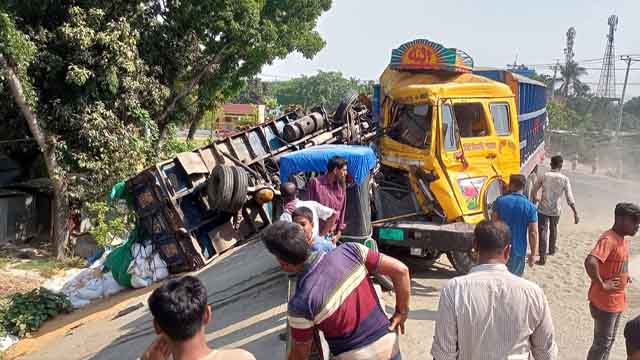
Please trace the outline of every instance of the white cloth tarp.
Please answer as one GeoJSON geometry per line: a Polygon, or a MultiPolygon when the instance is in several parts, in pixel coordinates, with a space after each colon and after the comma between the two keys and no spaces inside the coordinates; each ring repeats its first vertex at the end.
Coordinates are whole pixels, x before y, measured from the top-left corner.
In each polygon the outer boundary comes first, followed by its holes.
{"type": "Polygon", "coordinates": [[[0,339],[0,352],[4,351],[13,345],[18,342],[19,338],[15,336],[11,335],[7,335],[5,336],[1,336],[0,339]]]}
{"type": "Polygon", "coordinates": [[[67,277],[58,279],[45,283],[44,287],[57,293],[61,293],[66,295],[74,308],[80,308],[86,306],[93,300],[113,295],[125,289],[115,281],[111,272],[103,273],[102,269],[105,257],[105,255],[88,268],[73,273],[67,277]]]}
{"type": "Polygon", "coordinates": [[[162,260],[158,252],[154,252],[151,244],[144,245],[136,243],[134,243],[131,250],[134,258],[130,264],[128,271],[131,276],[131,283],[134,288],[140,288],[148,286],[153,283],[167,278],[169,274],[166,263],[162,260]]]}

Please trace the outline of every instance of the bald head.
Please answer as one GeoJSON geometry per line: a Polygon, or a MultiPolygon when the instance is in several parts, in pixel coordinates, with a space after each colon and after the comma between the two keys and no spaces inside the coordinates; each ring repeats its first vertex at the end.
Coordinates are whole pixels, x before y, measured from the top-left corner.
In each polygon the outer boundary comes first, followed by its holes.
{"type": "Polygon", "coordinates": [[[280,188],[281,194],[286,203],[287,202],[296,199],[297,195],[297,187],[294,183],[290,182],[286,182],[282,184],[280,188]]]}

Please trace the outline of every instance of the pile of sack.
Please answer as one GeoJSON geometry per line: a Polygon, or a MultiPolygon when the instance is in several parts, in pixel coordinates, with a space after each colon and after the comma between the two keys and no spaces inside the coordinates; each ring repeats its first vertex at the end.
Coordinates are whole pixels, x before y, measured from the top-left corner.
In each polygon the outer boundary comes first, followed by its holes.
{"type": "Polygon", "coordinates": [[[158,253],[154,252],[151,244],[144,244],[134,243],[124,250],[130,251],[131,260],[127,263],[123,263],[114,268],[112,264],[105,266],[111,253],[106,253],[89,267],[78,272],[74,272],[66,277],[52,280],[44,284],[46,288],[57,293],[62,293],[66,295],[74,308],[84,307],[94,300],[111,296],[127,288],[141,288],[166,278],[169,274],[167,266],[158,253]],[[121,268],[126,269],[126,274],[122,274],[121,268]],[[114,278],[114,273],[119,275],[114,278]]]}

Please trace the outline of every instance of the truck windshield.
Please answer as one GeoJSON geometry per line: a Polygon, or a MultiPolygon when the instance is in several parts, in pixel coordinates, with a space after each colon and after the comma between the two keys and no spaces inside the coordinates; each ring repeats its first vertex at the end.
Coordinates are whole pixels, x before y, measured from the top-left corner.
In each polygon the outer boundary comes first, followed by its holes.
{"type": "Polygon", "coordinates": [[[390,125],[390,129],[388,136],[394,140],[403,144],[418,148],[425,149],[429,148],[431,141],[432,106],[428,104],[418,104],[414,105],[402,104],[394,104],[392,111],[392,121],[390,125]]]}

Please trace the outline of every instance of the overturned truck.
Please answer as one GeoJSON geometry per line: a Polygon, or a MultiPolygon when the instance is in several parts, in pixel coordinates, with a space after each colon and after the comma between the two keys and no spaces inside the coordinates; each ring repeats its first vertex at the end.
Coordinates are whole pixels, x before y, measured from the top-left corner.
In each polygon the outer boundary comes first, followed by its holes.
{"type": "Polygon", "coordinates": [[[273,121],[267,122],[234,135],[219,140],[191,152],[182,153],[174,158],[149,167],[126,182],[128,192],[134,196],[133,204],[143,236],[151,241],[167,263],[172,273],[194,270],[203,266],[207,261],[235,244],[237,238],[244,235],[257,233],[262,227],[270,223],[273,209],[271,202],[276,194],[280,182],[278,162],[279,158],[286,153],[321,144],[361,144],[369,142],[375,135],[375,126],[368,108],[356,94],[350,94],[340,105],[332,117],[321,107],[314,109],[308,114],[291,112],[273,121]],[[237,233],[239,228],[243,229],[242,234],[237,233]]]}

